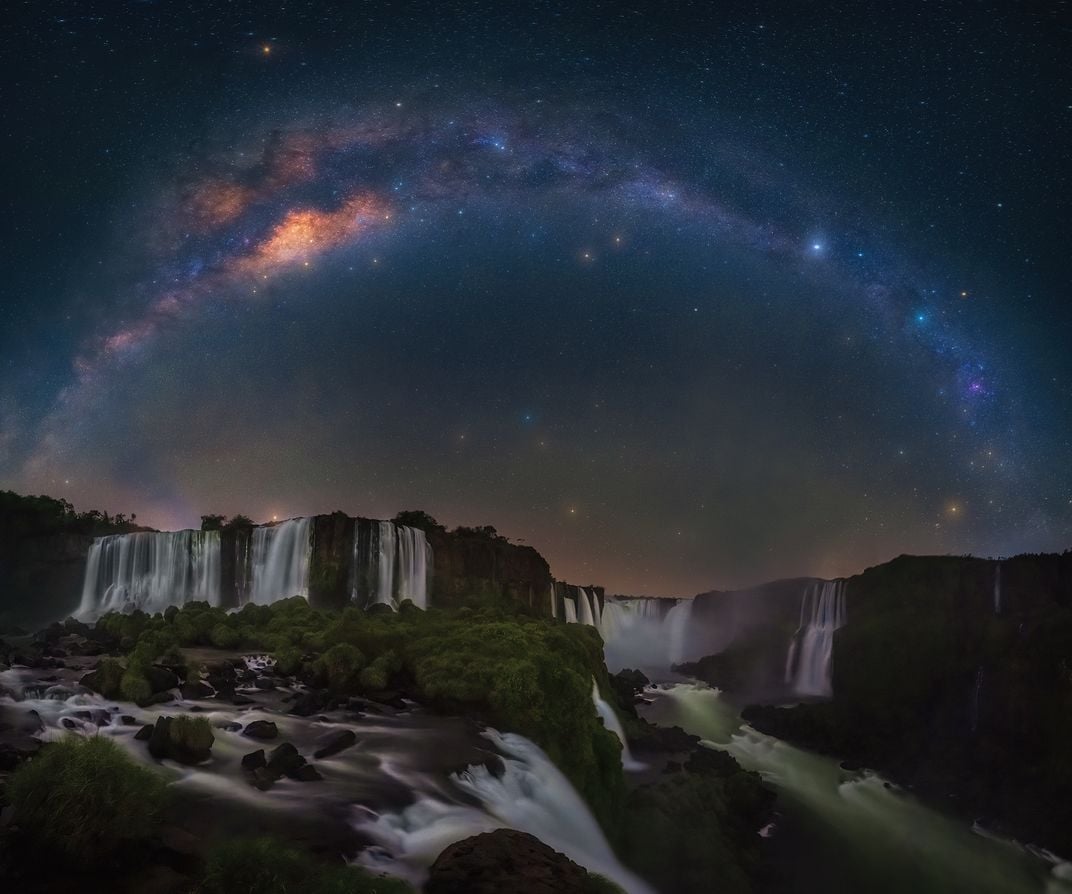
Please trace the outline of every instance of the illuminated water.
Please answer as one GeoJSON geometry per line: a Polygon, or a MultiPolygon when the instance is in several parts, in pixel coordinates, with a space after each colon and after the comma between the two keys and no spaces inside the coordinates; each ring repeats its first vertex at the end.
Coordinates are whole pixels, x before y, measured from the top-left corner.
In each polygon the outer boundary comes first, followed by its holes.
{"type": "Polygon", "coordinates": [[[649,691],[653,703],[643,708],[644,717],[661,725],[677,725],[733,756],[743,767],[757,772],[777,791],[784,824],[807,843],[795,849],[792,879],[780,890],[870,892],[877,894],[1067,894],[1072,891],[1072,866],[1057,864],[1019,845],[972,828],[927,807],[871,772],[846,772],[834,760],[811,753],[756,731],[742,723],[735,708],[720,698],[719,692],[699,684],[680,684],[663,690],[649,691]]]}

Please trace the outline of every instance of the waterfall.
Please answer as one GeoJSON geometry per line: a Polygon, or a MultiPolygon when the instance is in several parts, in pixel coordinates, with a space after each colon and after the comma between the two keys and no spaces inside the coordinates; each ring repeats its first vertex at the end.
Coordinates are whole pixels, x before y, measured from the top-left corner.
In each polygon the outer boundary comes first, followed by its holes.
{"type": "Polygon", "coordinates": [[[551,615],[552,619],[557,618],[557,604],[556,591],[554,581],[552,581],[550,587],[550,605],[551,615]]]}
{"type": "Polygon", "coordinates": [[[1000,615],[1002,611],[1002,596],[1001,565],[998,561],[995,568],[995,572],[993,596],[993,606],[995,615],[1000,615]]]}
{"type": "Polygon", "coordinates": [[[567,623],[578,623],[578,618],[576,602],[571,597],[564,597],[563,602],[565,619],[567,623]]]}
{"type": "Polygon", "coordinates": [[[221,569],[219,532],[183,530],[175,532],[141,532],[105,536],[93,540],[87,559],[79,616],[91,618],[109,611],[138,609],[152,613],[196,599],[219,605],[221,569]]]}
{"type": "Polygon", "coordinates": [[[800,623],[789,647],[786,664],[785,681],[792,684],[793,691],[800,695],[829,697],[832,693],[831,673],[834,632],[845,623],[844,580],[812,582],[805,590],[801,603],[800,623]]]}
{"type": "Polygon", "coordinates": [[[311,518],[304,517],[287,520],[276,525],[253,528],[251,548],[251,570],[250,601],[259,604],[269,604],[281,599],[297,596],[308,598],[308,576],[311,547],[311,518]]]}
{"type": "Polygon", "coordinates": [[[671,608],[665,619],[665,626],[668,634],[669,652],[669,664],[673,666],[686,660],[689,625],[691,618],[693,604],[692,600],[681,600],[671,608]]]}
{"type": "Polygon", "coordinates": [[[620,720],[610,704],[601,697],[596,680],[593,678],[592,698],[597,712],[603,722],[605,728],[616,736],[621,743],[622,751],[621,755],[623,769],[632,772],[646,769],[647,765],[635,760],[632,755],[620,720]]]}
{"type": "Polygon", "coordinates": [[[628,894],[653,894],[652,889],[619,862],[586,803],[542,750],[525,738],[514,734],[502,734],[490,729],[483,733],[503,756],[504,771],[498,777],[485,766],[472,766],[451,778],[454,785],[467,799],[468,803],[446,802],[440,796],[424,795],[397,812],[358,815],[357,830],[371,837],[377,846],[364,850],[358,859],[373,870],[392,872],[419,884],[432,862],[451,843],[502,827],[528,832],[589,870],[606,877],[628,894]]]}
{"type": "Polygon", "coordinates": [[[583,588],[578,588],[577,603],[578,622],[590,626],[596,626],[595,619],[589,595],[583,588]]]}
{"type": "Polygon", "coordinates": [[[235,530],[235,545],[234,568],[236,601],[239,606],[243,605],[249,600],[251,587],[250,574],[251,557],[250,553],[251,541],[251,532],[249,528],[243,527],[235,530]]]}
{"type": "Polygon", "coordinates": [[[359,605],[385,604],[397,608],[406,598],[422,609],[427,607],[430,581],[434,562],[434,554],[423,530],[389,521],[366,522],[358,520],[354,535],[352,599],[359,605]]]}

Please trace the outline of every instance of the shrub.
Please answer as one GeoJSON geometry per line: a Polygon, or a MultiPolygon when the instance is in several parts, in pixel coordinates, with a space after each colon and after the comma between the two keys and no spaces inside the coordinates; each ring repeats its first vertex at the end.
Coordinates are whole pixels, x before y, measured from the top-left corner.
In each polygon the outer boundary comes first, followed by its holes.
{"type": "Polygon", "coordinates": [[[328,687],[337,694],[345,694],[355,690],[359,682],[358,675],[365,662],[364,656],[358,648],[348,643],[340,643],[325,651],[317,662],[317,671],[325,677],[328,687]]]}
{"type": "Polygon", "coordinates": [[[288,646],[276,652],[274,656],[276,660],[276,671],[280,674],[287,676],[292,676],[296,674],[301,670],[303,662],[303,654],[301,650],[297,648],[288,646]]]}
{"type": "Polygon", "coordinates": [[[79,866],[90,866],[107,860],[126,843],[150,836],[156,830],[166,794],[165,782],[155,773],[136,764],[109,739],[99,736],[86,739],[72,736],[43,748],[37,757],[21,765],[12,777],[8,791],[15,813],[15,823],[31,847],[79,866]]]}
{"type": "Polygon", "coordinates": [[[84,684],[105,697],[112,699],[120,697],[120,688],[124,672],[123,666],[118,660],[111,658],[104,658],[98,664],[96,670],[83,677],[84,684]]]}
{"type": "Polygon", "coordinates": [[[209,855],[201,890],[205,894],[322,894],[409,894],[413,891],[407,884],[395,879],[374,876],[356,867],[322,865],[272,839],[228,842],[217,847],[209,855]]]}
{"type": "Polygon", "coordinates": [[[235,649],[239,644],[240,638],[238,633],[225,624],[221,623],[213,627],[209,633],[209,640],[212,645],[218,648],[225,649],[235,649]]]}
{"type": "Polygon", "coordinates": [[[131,669],[126,671],[123,675],[120,684],[120,696],[123,700],[141,704],[146,703],[152,694],[151,687],[147,679],[140,671],[131,669]]]}
{"type": "Polygon", "coordinates": [[[193,717],[186,715],[181,715],[172,719],[170,730],[171,741],[177,747],[193,753],[202,752],[210,749],[214,741],[214,736],[210,722],[205,717],[193,717]]]}
{"type": "Polygon", "coordinates": [[[390,684],[390,677],[401,669],[402,663],[398,656],[393,650],[389,650],[378,657],[368,666],[360,672],[359,682],[362,689],[373,691],[381,691],[387,689],[390,684]]]}

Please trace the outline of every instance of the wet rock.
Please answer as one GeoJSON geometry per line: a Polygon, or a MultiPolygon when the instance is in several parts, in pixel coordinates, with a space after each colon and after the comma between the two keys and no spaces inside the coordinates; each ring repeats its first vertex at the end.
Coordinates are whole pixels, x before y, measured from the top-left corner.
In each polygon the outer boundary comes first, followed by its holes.
{"type": "Polygon", "coordinates": [[[424,891],[428,894],[498,894],[508,891],[512,894],[590,894],[594,889],[593,879],[586,870],[528,833],[500,829],[456,842],[445,849],[432,865],[424,891]]]}
{"type": "Polygon", "coordinates": [[[215,690],[206,683],[198,680],[193,682],[185,682],[180,687],[180,693],[183,699],[190,700],[194,700],[210,698],[215,694],[215,690]]]}
{"type": "Polygon", "coordinates": [[[276,683],[272,678],[262,676],[256,678],[254,682],[255,689],[264,690],[272,690],[276,688],[276,683]]]}
{"type": "Polygon", "coordinates": [[[167,690],[154,692],[148,699],[143,702],[138,702],[139,707],[147,707],[156,704],[163,704],[173,701],[175,697],[173,691],[167,690]]]}
{"type": "Polygon", "coordinates": [[[145,671],[145,675],[150,685],[151,692],[158,693],[176,688],[179,686],[179,679],[174,672],[164,667],[157,665],[152,665],[145,671]]]}
{"type": "Polygon", "coordinates": [[[197,764],[209,758],[214,737],[208,724],[203,722],[176,724],[171,717],[164,716],[157,719],[149,740],[149,752],[157,759],[168,758],[184,764],[197,764]]]}
{"type": "Polygon", "coordinates": [[[315,759],[321,759],[332,756],[356,744],[357,738],[352,730],[345,729],[333,732],[324,738],[321,745],[314,753],[315,759]]]}
{"type": "Polygon", "coordinates": [[[241,761],[242,768],[251,772],[259,768],[266,766],[267,762],[263,748],[258,750],[244,755],[241,761]]]}
{"type": "Polygon", "coordinates": [[[236,706],[247,706],[255,703],[254,700],[246,696],[240,694],[231,695],[231,703],[236,706]]]}
{"type": "Polygon", "coordinates": [[[148,724],[143,726],[135,735],[135,739],[141,741],[148,741],[152,736],[154,729],[154,724],[148,724]]]}
{"type": "Polygon", "coordinates": [[[312,690],[302,693],[294,700],[289,713],[299,716],[308,717],[321,712],[327,706],[329,699],[326,692],[317,690],[312,690]]]}
{"type": "Polygon", "coordinates": [[[316,768],[311,765],[306,763],[288,775],[291,779],[304,782],[319,781],[323,779],[322,775],[318,772],[316,768]]]}
{"type": "Polygon", "coordinates": [[[68,717],[61,718],[61,725],[65,728],[69,730],[75,730],[79,728],[77,723],[72,719],[68,717]]]}
{"type": "Polygon", "coordinates": [[[254,721],[247,725],[243,731],[243,735],[252,738],[263,740],[270,740],[278,737],[278,728],[274,722],[262,720],[254,721]]]}
{"type": "Polygon", "coordinates": [[[280,776],[268,770],[265,766],[253,771],[252,778],[252,784],[261,791],[267,791],[278,779],[280,776]]]}
{"type": "Polygon", "coordinates": [[[268,769],[289,776],[306,763],[305,759],[292,743],[284,742],[271,751],[267,764],[268,769]]]}
{"type": "Polygon", "coordinates": [[[121,723],[126,726],[133,726],[137,724],[137,720],[133,716],[129,715],[121,715],[120,720],[121,723]]]}

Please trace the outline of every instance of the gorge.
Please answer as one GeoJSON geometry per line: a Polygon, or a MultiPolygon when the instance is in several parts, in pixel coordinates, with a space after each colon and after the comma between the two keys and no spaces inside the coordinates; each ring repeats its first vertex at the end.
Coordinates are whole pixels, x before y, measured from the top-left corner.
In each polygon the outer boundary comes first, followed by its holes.
{"type": "MultiPolygon", "coordinates": [[[[632,894],[707,891],[713,872],[723,876],[720,891],[808,892],[848,887],[875,891],[1072,891],[1072,870],[1056,856],[1070,852],[1064,753],[1072,554],[991,560],[905,557],[838,581],[797,579],[686,598],[629,597],[555,580],[540,554],[481,529],[445,530],[421,512],[375,521],[336,513],[266,524],[212,524],[206,531],[126,531],[84,538],[82,585],[65,598],[75,617],[28,637],[9,625],[0,658],[0,758],[25,767],[66,737],[108,737],[137,763],[163,772],[184,814],[211,802],[216,815],[187,859],[197,866],[223,830],[253,821],[283,840],[308,840],[346,854],[359,867],[434,890],[437,858],[450,846],[502,828],[533,835],[578,866],[632,894]],[[210,757],[187,764],[153,756],[139,737],[177,715],[203,720],[211,731],[210,757]],[[308,770],[261,786],[247,768],[261,726],[308,761],[308,770]],[[664,837],[684,823],[696,830],[674,842],[664,837]],[[708,766],[713,748],[730,762],[708,766]],[[1031,765],[1009,757],[1031,751],[1031,765]]],[[[23,554],[40,563],[39,549],[8,555],[4,579],[18,582],[23,554]]]]}

